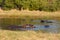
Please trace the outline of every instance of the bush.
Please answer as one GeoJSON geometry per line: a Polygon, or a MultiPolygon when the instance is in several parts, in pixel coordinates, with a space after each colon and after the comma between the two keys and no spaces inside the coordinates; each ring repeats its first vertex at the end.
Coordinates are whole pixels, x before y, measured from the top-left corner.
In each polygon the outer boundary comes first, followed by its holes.
{"type": "Polygon", "coordinates": [[[2,0],[0,0],[0,6],[2,4],[2,0]]]}
{"type": "Polygon", "coordinates": [[[19,10],[23,9],[24,10],[25,9],[34,10],[47,11],[55,11],[60,10],[60,0],[0,0],[0,7],[2,7],[2,9],[8,10],[13,9],[14,9],[14,8],[19,10]]]}
{"type": "Polygon", "coordinates": [[[4,7],[2,9],[6,10],[13,9],[15,6],[13,0],[5,0],[5,1],[2,7],[4,7]]]}

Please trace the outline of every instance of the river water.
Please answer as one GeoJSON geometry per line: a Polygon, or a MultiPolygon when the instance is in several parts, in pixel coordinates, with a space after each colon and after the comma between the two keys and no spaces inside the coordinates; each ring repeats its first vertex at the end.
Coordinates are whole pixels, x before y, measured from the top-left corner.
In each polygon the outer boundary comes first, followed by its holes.
{"type": "Polygon", "coordinates": [[[29,23],[35,26],[35,28],[16,28],[14,29],[26,30],[42,30],[48,32],[60,32],[60,21],[58,20],[47,20],[44,22],[41,22],[41,20],[33,20],[29,21],[28,19],[29,22],[23,20],[22,22],[21,19],[16,19],[18,20],[13,19],[15,20],[11,19],[2,19],[0,20],[0,24],[1,28],[3,25],[4,27],[10,25],[15,25],[19,26],[19,25],[28,23],[29,25],[29,23]],[[46,21],[47,21],[48,21],[47,23],[46,21]],[[50,23],[49,21],[51,21],[50,23]]]}
{"type": "Polygon", "coordinates": [[[19,28],[22,30],[42,30],[48,32],[59,32],[60,30],[60,21],[56,20],[48,20],[53,22],[52,23],[46,22],[42,22],[39,21],[41,20],[35,20],[31,22],[41,22],[40,23],[41,24],[34,24],[35,28],[27,28],[23,29],[25,28],[19,28]]]}

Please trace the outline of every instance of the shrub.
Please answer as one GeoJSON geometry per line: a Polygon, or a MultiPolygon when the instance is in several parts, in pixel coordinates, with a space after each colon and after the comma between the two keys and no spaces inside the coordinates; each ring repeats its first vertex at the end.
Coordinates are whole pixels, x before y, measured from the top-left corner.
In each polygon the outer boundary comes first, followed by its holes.
{"type": "Polygon", "coordinates": [[[3,8],[1,8],[6,10],[9,9],[13,9],[14,8],[14,4],[13,0],[5,0],[4,5],[3,3],[3,8]]]}
{"type": "Polygon", "coordinates": [[[0,7],[2,7],[2,9],[9,10],[9,9],[13,9],[14,8],[19,10],[23,9],[24,10],[25,9],[34,10],[47,11],[55,11],[60,10],[60,0],[0,0],[0,7]]]}

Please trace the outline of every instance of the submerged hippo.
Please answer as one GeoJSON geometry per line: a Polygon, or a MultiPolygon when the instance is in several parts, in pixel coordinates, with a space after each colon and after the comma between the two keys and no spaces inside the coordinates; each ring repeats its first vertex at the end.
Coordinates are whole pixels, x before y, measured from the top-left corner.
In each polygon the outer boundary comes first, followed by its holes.
{"type": "Polygon", "coordinates": [[[43,26],[46,28],[47,28],[51,27],[48,25],[43,26]]]}
{"type": "Polygon", "coordinates": [[[21,26],[24,28],[35,28],[35,26],[31,24],[26,24],[21,26]]]}
{"type": "Polygon", "coordinates": [[[13,29],[14,30],[15,29],[22,28],[22,26],[11,25],[7,27],[9,28],[7,29],[13,29]]]}
{"type": "Polygon", "coordinates": [[[45,21],[46,20],[41,20],[41,23],[44,23],[45,21]]]}
{"type": "Polygon", "coordinates": [[[41,20],[41,23],[53,23],[53,21],[51,20],[41,20]]]}
{"type": "Polygon", "coordinates": [[[19,26],[15,25],[10,25],[6,28],[13,30],[23,28],[35,28],[35,26],[31,24],[26,24],[21,26],[20,24],[19,26]]]}
{"type": "Polygon", "coordinates": [[[28,25],[32,28],[35,28],[35,26],[31,24],[28,25]]]}

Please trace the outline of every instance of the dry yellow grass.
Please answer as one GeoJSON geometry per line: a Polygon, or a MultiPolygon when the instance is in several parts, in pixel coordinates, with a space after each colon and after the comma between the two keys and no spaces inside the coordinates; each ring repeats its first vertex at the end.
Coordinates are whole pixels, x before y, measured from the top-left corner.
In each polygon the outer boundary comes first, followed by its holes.
{"type": "Polygon", "coordinates": [[[46,17],[53,18],[51,17],[56,18],[60,18],[60,11],[53,12],[49,12],[39,11],[34,11],[22,10],[21,11],[17,10],[4,11],[3,10],[1,11],[0,9],[0,18],[3,17],[11,17],[16,16],[14,17],[24,16],[28,15],[29,16],[37,16],[43,18],[44,17],[46,17]]]}
{"type": "Polygon", "coordinates": [[[0,40],[60,40],[60,34],[50,33],[45,33],[32,31],[14,31],[4,30],[0,30],[0,40]]]}

